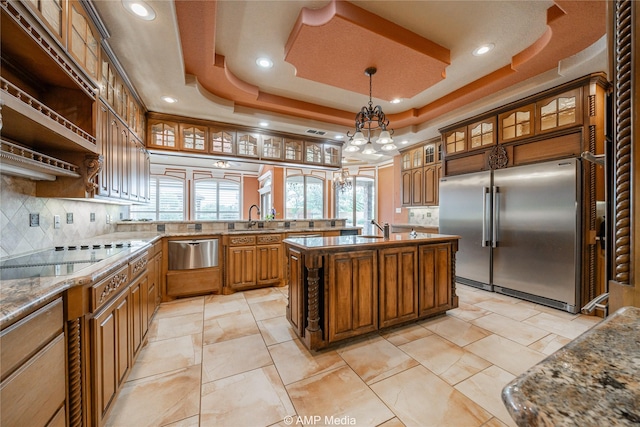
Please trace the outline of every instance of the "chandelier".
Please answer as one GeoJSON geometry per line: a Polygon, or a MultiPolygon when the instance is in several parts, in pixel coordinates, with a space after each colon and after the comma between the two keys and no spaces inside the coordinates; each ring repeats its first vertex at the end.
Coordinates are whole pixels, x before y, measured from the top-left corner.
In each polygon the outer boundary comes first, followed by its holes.
{"type": "Polygon", "coordinates": [[[369,99],[368,106],[363,106],[360,112],[357,113],[355,120],[355,132],[352,136],[347,131],[347,135],[350,139],[350,145],[344,149],[348,152],[359,151],[361,145],[365,145],[363,152],[365,154],[373,154],[377,152],[371,143],[371,139],[372,135],[375,131],[380,130],[380,134],[375,142],[382,145],[383,150],[388,151],[397,148],[393,143],[391,136],[394,132],[393,129],[388,130],[389,121],[379,105],[373,107],[372,96],[372,77],[378,70],[374,67],[370,67],[365,70],[365,74],[369,77],[370,82],[369,99]],[[366,139],[363,131],[367,132],[366,139]]]}
{"type": "Polygon", "coordinates": [[[334,189],[338,190],[344,193],[352,188],[352,181],[349,177],[348,170],[342,169],[338,175],[334,176],[333,183],[334,189]]]}

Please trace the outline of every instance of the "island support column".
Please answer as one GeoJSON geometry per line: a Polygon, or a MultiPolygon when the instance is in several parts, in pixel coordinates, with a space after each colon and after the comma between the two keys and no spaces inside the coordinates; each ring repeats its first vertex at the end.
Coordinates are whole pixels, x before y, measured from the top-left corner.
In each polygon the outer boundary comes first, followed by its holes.
{"type": "Polygon", "coordinates": [[[305,260],[305,266],[307,270],[308,298],[308,323],[305,330],[304,339],[306,346],[311,349],[320,347],[324,341],[323,338],[323,332],[320,323],[320,293],[321,291],[319,271],[322,266],[322,256],[315,254],[309,254],[305,260]]]}

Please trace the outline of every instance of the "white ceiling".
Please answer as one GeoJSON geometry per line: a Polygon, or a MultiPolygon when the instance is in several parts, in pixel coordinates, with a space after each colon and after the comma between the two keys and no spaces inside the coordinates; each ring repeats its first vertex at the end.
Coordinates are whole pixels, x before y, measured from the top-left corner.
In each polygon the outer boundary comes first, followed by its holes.
{"type": "MultiPolygon", "coordinates": [[[[446,69],[446,79],[419,94],[396,105],[378,100],[387,115],[421,107],[475,80],[511,63],[512,57],[536,41],[546,30],[546,10],[554,3],[548,0],[532,1],[521,0],[513,1],[354,1],[357,5],[450,49],[452,62],[446,69]],[[472,51],[482,43],[495,43],[495,49],[484,57],[473,56],[472,51]]],[[[108,41],[148,110],[256,127],[259,120],[268,120],[270,129],[301,134],[310,128],[328,131],[327,138],[353,130],[342,126],[237,106],[230,100],[222,99],[199,89],[193,76],[185,75],[174,2],[169,0],[147,0],[158,16],[152,21],[142,21],[126,11],[119,0],[93,0],[94,5],[111,35],[108,41]],[[179,99],[176,104],[166,104],[160,98],[166,95],[179,99]]],[[[296,77],[295,67],[284,61],[284,46],[302,7],[318,8],[327,4],[326,0],[241,1],[218,1],[216,21],[216,53],[225,56],[228,68],[238,77],[268,93],[349,111],[358,112],[369,98],[354,92],[296,77]],[[269,56],[274,62],[274,68],[267,70],[258,69],[255,64],[257,56],[269,56]]],[[[558,64],[558,68],[419,125],[395,130],[394,140],[400,148],[437,136],[440,127],[592,72],[607,71],[606,44],[603,39],[589,49],[558,64]]],[[[376,163],[390,157],[357,153],[345,159],[376,163]]],[[[374,99],[376,81],[373,77],[374,99]]]]}

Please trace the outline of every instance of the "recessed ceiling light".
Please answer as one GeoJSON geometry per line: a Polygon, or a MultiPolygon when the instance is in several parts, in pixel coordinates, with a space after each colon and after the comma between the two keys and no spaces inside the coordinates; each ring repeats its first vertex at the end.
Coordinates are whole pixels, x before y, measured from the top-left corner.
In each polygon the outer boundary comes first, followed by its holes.
{"type": "Polygon", "coordinates": [[[139,18],[145,20],[151,20],[155,19],[156,15],[154,9],[142,0],[122,0],[122,3],[125,8],[139,18]]]}
{"type": "Polygon", "coordinates": [[[389,151],[393,150],[397,148],[394,143],[389,143],[391,144],[386,144],[381,147],[382,150],[389,151]]]}
{"type": "Polygon", "coordinates": [[[473,55],[476,56],[480,56],[485,54],[492,50],[495,46],[492,42],[488,44],[482,45],[477,48],[473,51],[473,55]]]}
{"type": "Polygon", "coordinates": [[[256,60],[256,63],[259,67],[264,68],[272,68],[273,66],[273,60],[272,62],[269,58],[263,57],[261,57],[256,60]]]}
{"type": "Polygon", "coordinates": [[[401,145],[402,143],[403,145],[408,143],[410,141],[406,140],[401,141],[401,145]]]}
{"type": "Polygon", "coordinates": [[[163,96],[161,99],[166,102],[172,104],[177,102],[177,99],[174,98],[169,96],[163,96]]]}
{"type": "Polygon", "coordinates": [[[338,139],[344,139],[344,135],[336,135],[335,138],[338,139]]]}
{"type": "Polygon", "coordinates": [[[395,98],[390,101],[391,104],[397,104],[402,102],[402,99],[398,98],[395,98]]]}
{"type": "Polygon", "coordinates": [[[261,121],[260,123],[259,121],[259,126],[263,127],[267,127],[269,126],[269,122],[265,121],[261,121]]]}

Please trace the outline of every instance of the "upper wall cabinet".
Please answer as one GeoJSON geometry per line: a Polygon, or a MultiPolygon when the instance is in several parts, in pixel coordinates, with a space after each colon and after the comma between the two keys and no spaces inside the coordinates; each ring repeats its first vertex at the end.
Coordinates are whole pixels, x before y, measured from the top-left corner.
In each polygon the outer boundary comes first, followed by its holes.
{"type": "Polygon", "coordinates": [[[605,112],[603,94],[609,87],[604,73],[595,73],[575,80],[441,129],[441,138],[445,147],[444,172],[446,176],[496,169],[549,160],[576,157],[585,151],[602,153],[599,132],[604,129],[605,112]]]}
{"type": "Polygon", "coordinates": [[[97,33],[87,16],[82,7],[78,1],[74,0],[70,2],[70,14],[68,23],[68,36],[69,50],[72,56],[81,66],[93,80],[98,81],[98,58],[99,46],[97,33]]]}
{"type": "Polygon", "coordinates": [[[499,114],[498,118],[499,134],[499,142],[501,143],[514,141],[532,136],[534,132],[535,104],[531,104],[499,114]]]}
{"type": "Polygon", "coordinates": [[[438,192],[441,156],[442,152],[440,138],[425,143],[401,153],[401,201],[403,206],[431,206],[438,205],[438,192]]]}
{"type": "Polygon", "coordinates": [[[2,149],[18,166],[2,161],[0,172],[37,179],[36,192],[37,197],[106,198],[138,202],[148,198],[147,158],[141,140],[144,135],[144,108],[136,100],[121,74],[116,71],[104,50],[100,48],[102,33],[91,18],[91,3],[74,0],[0,1],[1,20],[0,51],[1,56],[0,85],[2,101],[2,149]]]}
{"type": "Polygon", "coordinates": [[[542,132],[548,132],[573,126],[582,124],[582,108],[581,110],[582,101],[580,95],[580,88],[536,102],[537,114],[539,118],[537,122],[537,131],[542,132]]]}
{"type": "Polygon", "coordinates": [[[149,120],[148,124],[149,128],[148,134],[149,136],[147,145],[151,148],[160,148],[170,150],[177,150],[178,148],[177,142],[178,130],[178,123],[149,120]]]}
{"type": "Polygon", "coordinates": [[[207,143],[207,127],[203,126],[190,125],[186,124],[180,124],[180,150],[204,153],[208,152],[206,141],[207,143]]]}
{"type": "Polygon", "coordinates": [[[496,144],[496,134],[495,117],[474,123],[468,126],[468,132],[467,134],[469,138],[468,145],[469,149],[473,150],[474,149],[490,146],[496,144]]]}
{"type": "Polygon", "coordinates": [[[446,151],[446,154],[451,154],[460,153],[466,151],[466,142],[467,130],[466,126],[461,128],[455,129],[444,133],[443,137],[446,151]]]}
{"type": "Polygon", "coordinates": [[[268,133],[226,124],[157,113],[149,113],[147,119],[147,145],[148,149],[169,150],[178,150],[186,152],[195,152],[212,155],[216,157],[226,157],[240,159],[256,159],[264,162],[305,164],[333,170],[342,166],[342,144],[338,142],[295,138],[286,134],[268,133]]]}

